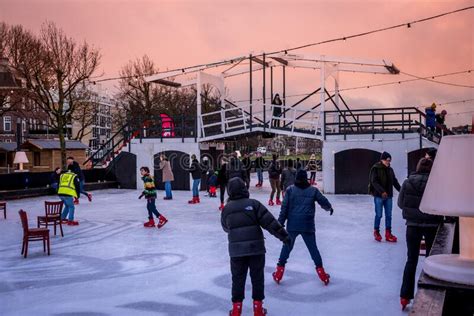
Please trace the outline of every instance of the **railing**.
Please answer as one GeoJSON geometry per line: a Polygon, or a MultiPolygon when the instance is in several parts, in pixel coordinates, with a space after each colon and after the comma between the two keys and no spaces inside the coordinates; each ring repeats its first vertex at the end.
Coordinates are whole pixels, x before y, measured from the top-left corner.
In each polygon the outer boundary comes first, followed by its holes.
{"type": "Polygon", "coordinates": [[[131,146],[131,140],[135,138],[139,138],[140,142],[145,138],[158,138],[162,140],[168,138],[181,138],[184,143],[184,138],[193,138],[197,139],[196,126],[196,120],[194,117],[184,116],[163,117],[159,116],[151,116],[144,120],[141,118],[134,119],[129,121],[118,130],[108,141],[104,143],[93,153],[92,153],[84,163],[84,165],[89,164],[93,167],[103,164],[114,159],[119,154],[123,147],[127,146],[131,146]]]}
{"type": "Polygon", "coordinates": [[[423,122],[425,121],[425,114],[416,108],[380,108],[378,109],[369,109],[333,111],[325,111],[324,116],[325,136],[334,135],[345,135],[343,136],[358,134],[371,134],[374,139],[376,134],[388,134],[393,133],[402,134],[403,139],[406,133],[419,133],[420,137],[424,136],[435,142],[439,142],[441,135],[435,131],[429,130],[423,122]]]}

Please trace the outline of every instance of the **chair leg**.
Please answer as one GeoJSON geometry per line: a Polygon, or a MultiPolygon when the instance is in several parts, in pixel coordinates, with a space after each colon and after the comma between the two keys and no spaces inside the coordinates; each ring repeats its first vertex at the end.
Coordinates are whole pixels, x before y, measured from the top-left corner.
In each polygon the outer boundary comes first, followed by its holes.
{"type": "Polygon", "coordinates": [[[59,224],[61,235],[61,237],[64,237],[62,226],[61,220],[60,219],[59,224]]]}
{"type": "Polygon", "coordinates": [[[25,239],[23,239],[22,246],[21,255],[23,255],[25,250],[25,239]]]}
{"type": "Polygon", "coordinates": [[[4,208],[4,219],[6,219],[6,208],[4,208]]]}
{"type": "Polygon", "coordinates": [[[46,240],[47,239],[43,238],[43,252],[46,252],[46,240]]]}
{"type": "Polygon", "coordinates": [[[49,257],[50,253],[50,239],[48,234],[47,241],[48,255],[49,257]]]}
{"type": "Polygon", "coordinates": [[[28,248],[29,240],[27,239],[26,238],[25,245],[24,258],[27,258],[28,248]]]}
{"type": "Polygon", "coordinates": [[[58,222],[54,221],[54,236],[56,236],[56,227],[57,223],[58,222]]]}
{"type": "Polygon", "coordinates": [[[38,217],[37,220],[37,228],[40,228],[40,221],[38,217]]]}

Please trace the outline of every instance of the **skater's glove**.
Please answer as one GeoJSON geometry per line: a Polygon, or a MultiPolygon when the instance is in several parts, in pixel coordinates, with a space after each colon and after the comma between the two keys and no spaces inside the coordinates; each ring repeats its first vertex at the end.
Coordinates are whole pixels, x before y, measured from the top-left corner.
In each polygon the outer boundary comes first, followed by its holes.
{"type": "Polygon", "coordinates": [[[385,192],[384,191],[381,195],[381,196],[383,199],[387,199],[388,198],[388,194],[385,192]]]}
{"type": "Polygon", "coordinates": [[[144,196],[144,194],[141,194],[138,198],[138,199],[142,199],[144,196]]]}

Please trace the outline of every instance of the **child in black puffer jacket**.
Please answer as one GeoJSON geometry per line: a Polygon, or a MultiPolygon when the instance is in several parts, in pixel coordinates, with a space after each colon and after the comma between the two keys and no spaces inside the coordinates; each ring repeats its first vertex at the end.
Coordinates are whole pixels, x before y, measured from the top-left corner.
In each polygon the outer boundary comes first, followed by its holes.
{"type": "Polygon", "coordinates": [[[287,232],[273,216],[259,201],[249,198],[249,194],[244,181],[239,178],[235,177],[229,180],[228,187],[229,200],[225,206],[221,215],[221,223],[224,231],[228,233],[228,245],[231,264],[232,282],[232,295],[233,309],[230,315],[235,316],[241,315],[242,307],[242,302],[244,298],[245,284],[246,276],[249,269],[252,282],[252,297],[254,301],[254,315],[264,315],[266,312],[262,305],[264,297],[264,282],[265,250],[264,236],[262,229],[263,228],[282,241],[288,244],[290,243],[287,232]]]}

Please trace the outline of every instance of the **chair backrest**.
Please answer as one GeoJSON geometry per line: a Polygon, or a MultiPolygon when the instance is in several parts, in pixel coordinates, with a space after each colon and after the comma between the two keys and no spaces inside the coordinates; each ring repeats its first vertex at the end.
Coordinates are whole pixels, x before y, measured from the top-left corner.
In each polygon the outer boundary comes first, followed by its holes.
{"type": "Polygon", "coordinates": [[[21,209],[19,212],[20,217],[23,229],[25,234],[27,234],[29,230],[28,226],[28,222],[27,213],[21,209]]]}
{"type": "Polygon", "coordinates": [[[52,202],[48,201],[45,201],[45,211],[46,217],[60,215],[63,207],[63,201],[56,201],[52,202]]]}

